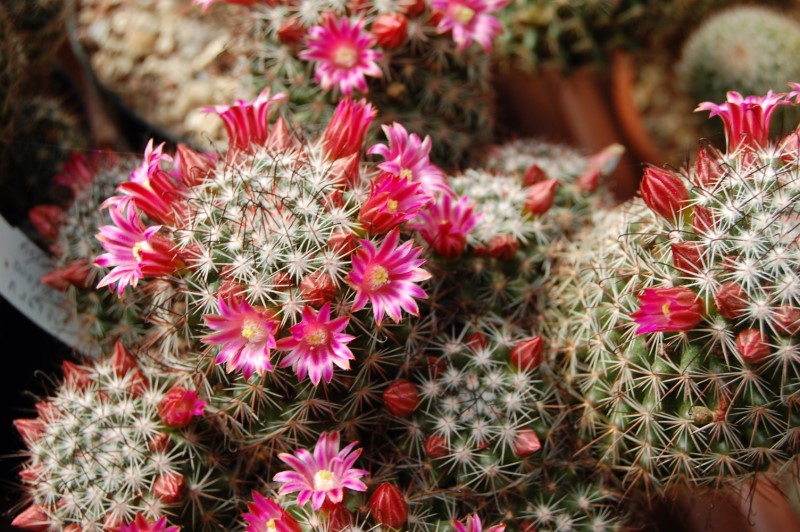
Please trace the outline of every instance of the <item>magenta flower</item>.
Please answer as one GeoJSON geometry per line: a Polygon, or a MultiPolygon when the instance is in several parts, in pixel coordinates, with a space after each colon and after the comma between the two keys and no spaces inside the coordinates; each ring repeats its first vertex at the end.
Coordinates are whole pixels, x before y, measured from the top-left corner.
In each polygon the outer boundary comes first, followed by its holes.
{"type": "Polygon", "coordinates": [[[418,308],[414,298],[427,298],[425,292],[415,283],[429,278],[430,274],[419,267],[425,262],[418,258],[422,248],[412,248],[413,241],[408,240],[398,247],[399,231],[396,227],[387,235],[379,249],[370,240],[361,240],[361,247],[355,254],[352,260],[352,269],[346,280],[357,292],[353,307],[354,311],[361,309],[370,300],[376,321],[380,323],[385,313],[389,315],[395,322],[399,322],[402,310],[414,315],[418,315],[418,308]]]}
{"type": "Polygon", "coordinates": [[[431,140],[429,135],[422,142],[417,134],[408,134],[405,128],[399,123],[394,123],[390,126],[382,126],[389,141],[389,146],[379,144],[371,147],[367,153],[381,155],[387,161],[378,165],[384,171],[422,184],[423,191],[433,198],[435,191],[453,194],[446,182],[446,177],[443,171],[430,162],[429,154],[431,149],[431,140]]]}
{"type": "Polygon", "coordinates": [[[95,265],[102,267],[109,267],[113,269],[97,284],[98,289],[117,282],[117,291],[120,296],[127,285],[135,286],[142,277],[157,277],[169,275],[178,268],[179,262],[173,249],[173,243],[166,238],[156,234],[161,226],[145,227],[138,213],[130,200],[125,199],[109,205],[109,211],[114,225],[102,226],[96,237],[107,252],[96,258],[95,265]]]}
{"type": "MultiPolygon", "coordinates": [[[[466,525],[456,521],[453,522],[456,532],[484,532],[483,526],[479,517],[477,514],[471,514],[467,519],[466,525]]],[[[485,532],[503,532],[505,529],[505,524],[499,524],[486,529],[485,532]]]]}
{"type": "Polygon", "coordinates": [[[374,36],[364,29],[364,20],[351,21],[346,17],[342,17],[337,20],[333,15],[329,15],[324,18],[322,25],[309,28],[308,49],[299,52],[300,58],[317,62],[315,78],[326,92],[337,84],[344,95],[350,96],[355,88],[364,93],[368,92],[365,76],[381,77],[382,73],[376,61],[383,58],[382,52],[372,49],[376,43],[374,36]]]}
{"type": "Polygon", "coordinates": [[[186,427],[196,416],[203,416],[206,404],[205,400],[199,399],[197,391],[189,390],[179,385],[175,385],[168,392],[160,402],[158,406],[158,414],[163,423],[168,427],[178,429],[186,427]]]}
{"type": "Polygon", "coordinates": [[[443,195],[439,201],[431,204],[425,209],[421,211],[410,225],[413,229],[419,231],[424,240],[441,256],[448,259],[452,259],[461,255],[466,247],[467,235],[478,223],[483,214],[474,214],[474,206],[470,204],[469,199],[465,196],[456,201],[451,195],[443,195]]]}
{"type": "Polygon", "coordinates": [[[298,506],[302,506],[310,499],[314,510],[318,512],[322,507],[326,498],[334,505],[342,502],[345,488],[357,491],[366,491],[366,486],[359,478],[368,475],[367,471],[352,468],[362,449],[352,451],[358,442],[351,443],[339,451],[339,432],[323,433],[314,448],[313,455],[304,449],[299,449],[295,455],[280,453],[279,458],[294,470],[281,472],[275,475],[274,481],[283,483],[279,491],[281,495],[288,493],[298,492],[297,501],[298,506]]]}
{"type": "Polygon", "coordinates": [[[467,49],[475,39],[486,51],[491,51],[494,37],[503,31],[502,26],[498,20],[489,14],[505,6],[509,0],[432,0],[431,5],[433,9],[440,11],[443,15],[436,29],[440,33],[452,31],[453,39],[461,50],[467,49]]]}
{"type": "Polygon", "coordinates": [[[260,374],[273,369],[270,360],[270,349],[276,347],[275,333],[278,327],[278,323],[270,312],[258,310],[243,299],[237,302],[235,297],[226,302],[224,298],[218,298],[219,315],[203,315],[207,327],[217,332],[210,334],[202,339],[204,343],[221,346],[216,359],[217,364],[227,363],[226,371],[242,370],[246,380],[255,372],[260,374]]]}
{"type": "Polygon", "coordinates": [[[289,352],[281,362],[280,367],[292,366],[299,380],[303,380],[307,373],[312,383],[317,386],[322,377],[327,383],[332,380],[334,364],[344,370],[350,370],[349,360],[355,359],[347,344],[356,338],[341,332],[348,326],[349,317],[340,317],[330,320],[330,303],[326,303],[317,313],[312,307],[306,306],[302,312],[302,321],[290,328],[292,336],[278,340],[277,349],[289,352]]]}
{"type": "Polygon", "coordinates": [[[743,97],[740,93],[733,91],[727,92],[727,101],[720,104],[716,104],[712,102],[702,102],[694,111],[710,111],[709,117],[719,116],[724,123],[728,152],[732,153],[742,147],[754,147],[765,146],[769,140],[770,123],[774,113],[780,105],[797,105],[787,98],[797,95],[797,91],[776,94],[770,90],[764,97],[752,96],[743,97]]]}
{"type": "Polygon", "coordinates": [[[118,189],[123,195],[131,197],[135,205],[154,221],[167,224],[174,222],[175,202],[181,199],[182,193],[178,182],[161,169],[161,161],[172,161],[172,157],[162,153],[164,142],[154,149],[152,138],[146,147],[143,163],[131,173],[130,181],[120,185],[118,189]]]}
{"type": "Polygon", "coordinates": [[[671,288],[647,288],[639,296],[641,307],[630,316],[639,324],[636,334],[641,334],[655,332],[674,332],[691,330],[702,320],[704,312],[703,304],[695,292],[685,287],[675,287],[671,288]]]}
{"type": "Polygon", "coordinates": [[[249,512],[242,515],[242,517],[248,524],[246,532],[301,532],[301,527],[295,519],[278,504],[271,499],[263,497],[260,493],[253,491],[252,493],[253,501],[247,503],[249,512]]]}
{"type": "Polygon", "coordinates": [[[377,110],[363,99],[356,102],[348,97],[339,102],[323,136],[323,144],[330,160],[334,160],[350,156],[360,152],[365,136],[370,125],[377,114],[377,110]]]}
{"type": "Polygon", "coordinates": [[[395,227],[413,218],[421,208],[431,201],[430,196],[420,190],[421,184],[393,174],[382,173],[371,182],[371,191],[369,197],[360,210],[359,219],[371,233],[376,234],[386,233],[395,227]]]}
{"type": "Polygon", "coordinates": [[[120,532],[179,532],[180,528],[175,526],[167,527],[167,520],[166,516],[162,517],[152,524],[141,514],[137,514],[135,520],[129,524],[120,526],[120,532]]]}
{"type": "Polygon", "coordinates": [[[247,150],[252,146],[264,146],[269,138],[269,109],[272,104],[286,99],[286,95],[281,92],[270,98],[270,90],[267,86],[254,101],[250,102],[243,100],[237,100],[233,105],[221,105],[203,108],[207,112],[215,112],[223,120],[230,142],[230,147],[240,150],[247,150]]]}

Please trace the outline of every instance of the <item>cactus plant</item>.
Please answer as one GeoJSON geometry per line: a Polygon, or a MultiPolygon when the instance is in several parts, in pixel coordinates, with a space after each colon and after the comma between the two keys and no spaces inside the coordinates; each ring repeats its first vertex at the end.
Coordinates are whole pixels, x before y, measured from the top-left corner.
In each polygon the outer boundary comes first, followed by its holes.
{"type": "Polygon", "coordinates": [[[726,152],[701,147],[693,167],[678,171],[646,168],[639,201],[611,213],[597,213],[593,226],[564,251],[557,274],[549,279],[543,328],[568,383],[577,390],[575,406],[580,415],[580,435],[589,450],[618,472],[628,485],[660,490],[683,483],[707,485],[722,483],[782,464],[797,452],[797,320],[798,314],[796,228],[797,153],[793,134],[780,144],[768,142],[769,119],[775,107],[797,97],[794,92],[757,98],[730,94],[727,103],[701,105],[724,119],[729,143],[726,152]]]}

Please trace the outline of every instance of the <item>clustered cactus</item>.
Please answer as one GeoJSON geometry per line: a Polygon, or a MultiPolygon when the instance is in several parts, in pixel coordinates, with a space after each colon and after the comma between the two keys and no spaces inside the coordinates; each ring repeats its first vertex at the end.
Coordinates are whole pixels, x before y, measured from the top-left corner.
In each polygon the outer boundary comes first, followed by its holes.
{"type": "Polygon", "coordinates": [[[106,530],[111,531],[246,530],[252,532],[326,530],[614,530],[629,527],[642,493],[658,495],[675,486],[715,485],[789,467],[799,453],[800,261],[797,197],[800,192],[800,130],[774,143],[769,138],[770,119],[777,107],[797,104],[800,91],[744,97],[731,91],[725,103],[700,105],[725,121],[728,145],[723,151],[703,145],[693,166],[678,171],[647,167],[638,200],[613,209],[599,181],[617,163],[619,145],[588,157],[563,146],[525,139],[494,147],[484,165],[449,175],[431,161],[437,139],[412,132],[398,121],[383,124],[385,144],[369,136],[372,122],[390,117],[379,101],[356,100],[381,52],[359,44],[387,35],[376,30],[382,16],[402,14],[409,26],[439,17],[436,27],[467,50],[471,39],[491,42],[495,20],[488,15],[502,0],[402,2],[397,13],[380,3],[330,3],[322,16],[309,2],[268,2],[252,8],[274,15],[271,38],[318,65],[315,86],[309,65],[280,92],[268,86],[253,100],[211,107],[228,132],[228,147],[213,154],[151,142],[136,162],[105,152],[75,155],[57,179],[72,192],[68,203],[35,207],[30,218],[60,261],[45,282],[69,292],[89,325],[85,340],[103,354],[81,365],[65,362],[63,382],[37,404],[38,418],[16,420],[27,449],[21,475],[27,499],[14,524],[26,530],[106,530]],[[364,69],[349,78],[327,60],[361,64],[364,69]],[[310,120],[315,100],[331,108],[310,120]],[[335,105],[326,89],[344,93],[335,105]]]}

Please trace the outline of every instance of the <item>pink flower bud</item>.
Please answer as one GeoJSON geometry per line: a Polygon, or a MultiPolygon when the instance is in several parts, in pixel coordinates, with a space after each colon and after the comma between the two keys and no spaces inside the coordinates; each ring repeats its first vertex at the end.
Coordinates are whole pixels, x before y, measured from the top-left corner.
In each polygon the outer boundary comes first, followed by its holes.
{"type": "Polygon", "coordinates": [[[523,340],[517,343],[511,350],[510,359],[513,366],[518,369],[530,371],[536,368],[541,364],[543,352],[543,340],[541,336],[537,336],[532,338],[523,340]]]}
{"type": "Polygon", "coordinates": [[[529,455],[541,450],[541,443],[535,431],[528,429],[518,431],[515,437],[513,446],[515,454],[520,457],[529,455]]]}
{"type": "Polygon", "coordinates": [[[407,417],[416,410],[419,404],[419,394],[414,384],[407,380],[403,379],[398,379],[391,383],[384,392],[383,397],[385,408],[393,415],[399,417],[407,417]]]}
{"type": "Polygon", "coordinates": [[[281,24],[277,31],[277,35],[280,42],[286,45],[293,45],[302,42],[306,34],[306,29],[298,18],[292,17],[287,17],[281,24]]]}
{"type": "Polygon", "coordinates": [[[579,189],[590,193],[595,191],[598,187],[601,175],[601,168],[591,167],[584,172],[578,179],[576,183],[579,189]]]}
{"type": "Polygon", "coordinates": [[[13,420],[13,424],[27,445],[30,446],[44,434],[45,426],[42,420],[37,418],[35,419],[17,419],[13,420]]]}
{"type": "Polygon", "coordinates": [[[499,260],[510,260],[515,256],[519,248],[519,243],[513,235],[509,234],[497,235],[490,241],[487,252],[492,257],[499,260]]]}
{"type": "Polygon", "coordinates": [[[465,342],[468,347],[474,350],[485,348],[488,345],[489,341],[486,335],[480,332],[474,332],[468,336],[465,342]]]}
{"type": "Polygon", "coordinates": [[[647,288],[639,296],[641,307],[631,315],[634,321],[639,324],[636,334],[641,334],[655,332],[674,332],[691,330],[702,320],[704,313],[703,303],[694,291],[684,287],[675,287],[671,288],[647,288]]]}
{"type": "Polygon", "coordinates": [[[351,529],[353,522],[353,514],[342,504],[332,505],[326,497],[325,504],[323,507],[323,511],[327,510],[326,529],[333,531],[343,531],[351,529]]]}
{"type": "Polygon", "coordinates": [[[702,252],[702,246],[700,242],[686,241],[688,242],[672,243],[671,248],[673,259],[673,264],[678,271],[688,274],[696,274],[703,271],[702,252]]]}
{"type": "Polygon", "coordinates": [[[540,215],[546,213],[553,205],[555,198],[555,192],[559,182],[555,179],[549,179],[535,184],[529,188],[524,204],[527,211],[535,215],[540,215]]]}
{"type": "Polygon", "coordinates": [[[728,281],[721,284],[715,296],[715,305],[719,314],[728,319],[733,320],[739,318],[748,307],[748,299],[747,294],[743,287],[734,281],[728,281]]]}
{"type": "Polygon", "coordinates": [[[204,181],[214,168],[214,160],[210,157],[192,149],[185,145],[179,143],[177,147],[177,153],[176,157],[179,161],[179,166],[181,181],[188,187],[192,187],[198,185],[204,181]]]}
{"type": "Polygon", "coordinates": [[[174,504],[180,501],[184,496],[186,489],[186,484],[183,475],[175,472],[167,472],[160,475],[155,481],[153,485],[153,492],[158,499],[165,504],[174,504]]]}
{"type": "Polygon", "coordinates": [[[165,432],[161,432],[154,436],[148,444],[148,448],[155,453],[162,453],[168,451],[172,448],[172,442],[171,438],[169,434],[165,432]]]}
{"type": "Polygon", "coordinates": [[[705,188],[713,187],[719,180],[722,175],[722,170],[714,157],[709,152],[709,148],[703,146],[698,152],[695,164],[695,177],[697,184],[705,188]]]}
{"type": "Polygon", "coordinates": [[[50,521],[41,507],[35,504],[33,504],[16,516],[11,525],[25,530],[37,532],[42,532],[50,530],[50,521]]]}
{"type": "Polygon", "coordinates": [[[449,454],[449,450],[444,437],[438,434],[433,434],[425,439],[423,445],[425,453],[428,457],[435,459],[443,457],[449,454]]]}
{"type": "Polygon", "coordinates": [[[353,233],[349,231],[341,229],[338,229],[332,232],[328,240],[328,244],[332,250],[337,250],[344,255],[349,255],[358,247],[358,237],[353,233]]]}
{"type": "Polygon", "coordinates": [[[29,219],[38,233],[44,238],[48,240],[53,240],[57,238],[64,216],[64,210],[60,207],[56,205],[39,205],[30,209],[29,214],[29,219]]]}
{"type": "Polygon", "coordinates": [[[800,309],[787,305],[781,305],[776,310],[773,319],[774,325],[778,333],[790,336],[794,336],[800,333],[800,309]]]}
{"type": "Polygon", "coordinates": [[[408,20],[403,14],[397,13],[385,13],[378,16],[373,23],[371,29],[371,33],[375,36],[377,44],[385,49],[394,49],[403,45],[408,39],[408,20]]]}
{"type": "Polygon", "coordinates": [[[35,467],[28,467],[19,471],[18,475],[21,480],[26,483],[31,484],[35,484],[40,482],[43,476],[42,471],[40,465],[35,467]]]}
{"type": "Polygon", "coordinates": [[[203,415],[205,406],[205,401],[199,399],[196,391],[186,389],[179,385],[175,385],[168,392],[159,404],[158,409],[159,416],[164,424],[168,427],[178,429],[186,427],[194,417],[203,415]]]}
{"type": "Polygon", "coordinates": [[[645,203],[652,210],[668,220],[674,220],[681,209],[685,207],[689,199],[688,191],[680,178],[669,171],[648,165],[645,169],[640,186],[640,192],[645,203]]]}
{"type": "Polygon", "coordinates": [[[548,180],[548,176],[546,172],[539,166],[534,162],[525,172],[523,178],[523,182],[525,186],[531,186],[544,181],[548,180]]]}
{"type": "Polygon", "coordinates": [[[84,366],[80,366],[69,361],[62,361],[62,370],[64,374],[64,379],[68,386],[75,387],[79,389],[83,389],[90,384],[91,380],[90,373],[84,366]]]}
{"type": "Polygon", "coordinates": [[[61,411],[58,406],[51,402],[42,402],[40,401],[35,404],[36,409],[39,417],[42,421],[49,422],[59,419],[61,416],[61,411]]]}
{"type": "Polygon", "coordinates": [[[311,305],[317,306],[321,306],[332,301],[336,295],[337,289],[332,278],[325,272],[320,270],[304,276],[299,285],[300,293],[304,300],[311,305]]]}
{"type": "Polygon", "coordinates": [[[394,485],[390,483],[382,483],[378,487],[369,500],[368,507],[369,505],[370,514],[379,525],[396,529],[400,529],[406,522],[408,518],[408,507],[405,498],[399,489],[394,485]]]}
{"type": "Polygon", "coordinates": [[[118,377],[124,377],[130,373],[131,375],[131,381],[128,390],[133,394],[138,395],[144,392],[146,388],[146,381],[139,368],[135,358],[125,347],[120,341],[116,341],[112,358],[112,363],[115,373],[118,377]]]}
{"type": "Polygon", "coordinates": [[[715,223],[713,213],[708,208],[698,205],[696,205],[692,213],[692,228],[697,235],[711,235],[715,227],[715,223]]]}
{"type": "Polygon", "coordinates": [[[377,114],[377,110],[363,99],[357,102],[347,97],[338,104],[323,137],[323,144],[327,151],[329,160],[335,160],[358,154],[362,147],[366,133],[372,121],[377,114]]]}
{"type": "Polygon", "coordinates": [[[759,330],[750,328],[742,331],[736,336],[736,344],[738,352],[744,361],[753,364],[762,362],[771,352],[771,348],[768,342],[768,338],[759,330]]]}
{"type": "Polygon", "coordinates": [[[74,286],[78,288],[88,288],[90,285],[90,279],[92,271],[91,267],[85,260],[79,259],[59,268],[54,269],[49,273],[42,277],[41,282],[57,290],[66,291],[70,286],[74,286]]]}

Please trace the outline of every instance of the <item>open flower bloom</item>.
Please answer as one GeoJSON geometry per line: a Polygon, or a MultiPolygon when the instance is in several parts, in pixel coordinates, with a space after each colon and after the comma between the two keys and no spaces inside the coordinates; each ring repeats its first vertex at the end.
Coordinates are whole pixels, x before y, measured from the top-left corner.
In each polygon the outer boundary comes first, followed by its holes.
{"type": "Polygon", "coordinates": [[[770,90],[765,96],[751,96],[743,97],[740,93],[733,91],[727,92],[727,101],[720,104],[709,102],[702,102],[694,111],[710,111],[709,117],[719,116],[723,121],[725,130],[728,152],[731,153],[743,147],[755,147],[764,146],[768,143],[772,116],[780,105],[796,105],[787,98],[797,95],[797,90],[790,93],[774,93],[770,90]]]}
{"type": "MultiPolygon", "coordinates": [[[[477,514],[473,514],[467,517],[466,525],[454,520],[454,525],[456,532],[484,532],[484,530],[480,519],[477,514]]],[[[487,528],[485,532],[502,532],[506,529],[504,523],[487,528]]]]}
{"type": "Polygon", "coordinates": [[[478,223],[482,215],[474,213],[474,207],[469,201],[468,197],[464,196],[457,201],[450,195],[443,195],[438,202],[431,203],[426,209],[421,211],[410,225],[414,229],[419,231],[424,240],[438,253],[445,258],[452,259],[461,255],[466,247],[467,235],[478,223]]]}
{"type": "Polygon", "coordinates": [[[120,532],[179,532],[180,528],[175,526],[167,527],[167,517],[162,517],[152,524],[141,514],[137,514],[135,520],[131,523],[120,527],[120,532]]]}
{"type": "Polygon", "coordinates": [[[433,9],[440,11],[443,15],[436,29],[440,33],[452,31],[453,40],[458,44],[458,49],[463,50],[470,46],[474,39],[487,51],[491,51],[493,44],[494,37],[503,31],[502,26],[498,20],[489,14],[507,5],[508,0],[432,0],[431,5],[433,9]]]}
{"type": "Polygon", "coordinates": [[[412,248],[413,242],[409,240],[398,246],[400,231],[396,228],[387,235],[379,249],[369,240],[361,240],[362,247],[357,251],[352,260],[352,270],[346,280],[357,292],[353,307],[354,312],[366,306],[367,301],[371,302],[376,322],[381,323],[384,314],[388,314],[395,322],[399,322],[402,310],[418,316],[418,308],[414,298],[427,298],[425,292],[415,283],[429,278],[430,274],[419,267],[425,262],[418,258],[422,248],[412,248]]]}
{"type": "Polygon", "coordinates": [[[247,522],[246,532],[301,532],[301,527],[295,519],[278,504],[271,499],[263,497],[260,493],[253,491],[253,501],[247,503],[249,512],[242,515],[243,519],[247,522]]]}
{"type": "Polygon", "coordinates": [[[202,341],[208,344],[221,346],[216,358],[216,364],[226,363],[228,372],[241,369],[246,380],[255,372],[260,374],[273,369],[270,360],[270,349],[276,347],[275,333],[279,324],[269,312],[257,310],[244,299],[238,301],[234,298],[227,301],[223,298],[218,298],[219,315],[203,315],[206,325],[215,332],[204,337],[202,341]]]}
{"type": "Polygon", "coordinates": [[[704,312],[703,304],[697,294],[690,289],[683,287],[675,287],[671,288],[647,288],[639,296],[641,307],[635,312],[631,316],[639,326],[636,333],[640,334],[656,332],[674,332],[691,330],[702,320],[704,312]]]}
{"type": "Polygon", "coordinates": [[[421,208],[431,201],[430,196],[421,190],[421,183],[415,182],[393,174],[382,173],[372,181],[370,196],[363,205],[359,214],[359,219],[371,233],[376,234],[386,233],[395,227],[413,218],[421,208]]]}
{"type": "Polygon", "coordinates": [[[264,146],[269,141],[269,109],[272,104],[286,99],[285,94],[279,93],[271,97],[269,87],[266,87],[254,101],[237,100],[233,105],[221,105],[203,108],[207,112],[213,112],[219,115],[223,121],[229,138],[230,148],[246,151],[252,147],[264,146]]]}
{"type": "Polygon", "coordinates": [[[422,141],[417,134],[409,134],[401,124],[394,123],[390,126],[382,126],[383,130],[389,141],[389,146],[381,144],[373,146],[369,149],[369,154],[378,154],[386,160],[378,165],[381,170],[422,184],[423,191],[432,197],[437,192],[453,194],[447,183],[445,173],[439,168],[430,162],[429,154],[433,143],[428,135],[422,141]]]}
{"type": "Polygon", "coordinates": [[[315,78],[326,91],[337,85],[345,96],[350,96],[355,88],[364,93],[368,92],[366,76],[381,77],[382,73],[377,63],[384,55],[379,51],[372,49],[376,43],[374,36],[364,29],[364,20],[351,21],[346,17],[337,18],[331,14],[324,18],[321,25],[310,28],[308,38],[308,49],[299,52],[300,58],[317,62],[315,78]]]}
{"type": "Polygon", "coordinates": [[[107,252],[96,258],[95,265],[102,267],[109,267],[113,269],[98,284],[98,289],[117,282],[117,291],[120,296],[128,285],[136,286],[140,278],[147,277],[158,277],[171,274],[178,268],[179,262],[173,249],[175,245],[166,238],[156,234],[161,226],[145,227],[138,213],[129,199],[109,203],[109,211],[114,225],[102,226],[96,237],[107,252]]]}
{"type": "Polygon", "coordinates": [[[345,488],[357,491],[366,491],[367,486],[359,479],[369,473],[360,469],[354,469],[353,465],[361,453],[361,449],[353,451],[358,442],[354,442],[339,451],[340,439],[338,432],[322,433],[315,446],[313,454],[304,449],[300,449],[293,455],[286,453],[280,453],[279,458],[294,470],[277,473],[273,481],[283,483],[278,493],[282,494],[298,492],[297,501],[298,506],[303,506],[310,498],[314,511],[321,509],[326,499],[334,505],[343,501],[345,488]]]}
{"type": "Polygon", "coordinates": [[[302,321],[290,328],[292,336],[278,341],[277,349],[289,352],[279,365],[282,367],[292,366],[298,378],[302,380],[307,376],[316,387],[322,377],[329,383],[333,377],[333,364],[347,371],[350,367],[349,363],[354,357],[347,344],[356,338],[342,332],[347,326],[349,318],[341,317],[330,320],[330,303],[326,303],[317,313],[307,305],[302,312],[302,321]]]}
{"type": "Polygon", "coordinates": [[[161,153],[164,143],[153,149],[152,138],[146,148],[143,163],[132,172],[130,181],[120,185],[117,190],[125,196],[131,197],[135,205],[154,221],[165,224],[172,223],[174,219],[174,205],[182,196],[180,184],[161,169],[161,161],[172,161],[171,157],[161,153]]]}

